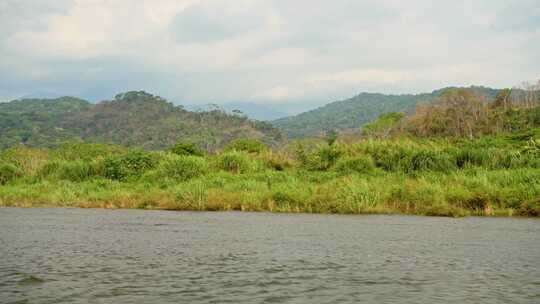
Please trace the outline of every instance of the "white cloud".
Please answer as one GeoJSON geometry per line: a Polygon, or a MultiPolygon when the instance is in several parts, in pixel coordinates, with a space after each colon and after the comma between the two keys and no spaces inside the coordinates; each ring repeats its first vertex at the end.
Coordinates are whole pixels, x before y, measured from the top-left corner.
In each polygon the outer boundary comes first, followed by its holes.
{"type": "Polygon", "coordinates": [[[315,101],[340,99],[362,91],[374,91],[400,93],[426,91],[449,85],[481,84],[495,86],[511,86],[521,81],[538,77],[540,44],[540,7],[535,0],[414,1],[286,0],[140,0],[136,1],[126,0],[5,0],[0,3],[0,91],[5,97],[37,91],[51,91],[91,98],[106,98],[121,90],[144,89],[184,102],[266,101],[315,101]]]}

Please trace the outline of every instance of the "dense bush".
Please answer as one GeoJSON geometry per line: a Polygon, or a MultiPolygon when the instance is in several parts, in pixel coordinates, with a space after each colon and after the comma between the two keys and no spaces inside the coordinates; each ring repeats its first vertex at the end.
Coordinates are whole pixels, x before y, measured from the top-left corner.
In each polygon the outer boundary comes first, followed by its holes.
{"type": "Polygon", "coordinates": [[[104,158],[109,156],[118,154],[125,153],[126,149],[122,147],[114,145],[101,144],[93,143],[66,143],[61,145],[56,149],[54,151],[54,155],[58,158],[66,160],[84,160],[89,161],[98,158],[104,158]]]}
{"type": "Polygon", "coordinates": [[[0,206],[51,205],[94,207],[168,209],[181,210],[237,210],[299,212],[376,213],[399,213],[454,216],[469,215],[510,215],[539,216],[540,178],[540,158],[536,152],[536,144],[529,141],[537,135],[527,133],[519,136],[486,137],[474,140],[410,139],[405,138],[385,140],[364,139],[352,144],[345,144],[345,140],[329,145],[321,141],[303,141],[301,145],[296,145],[296,156],[287,146],[278,151],[265,150],[261,154],[234,150],[207,156],[179,155],[169,152],[148,152],[123,148],[119,150],[91,146],[66,146],[48,150],[19,147],[5,151],[0,156],[0,206]],[[76,152],[79,148],[83,152],[80,158],[76,152]]]}
{"type": "Polygon", "coordinates": [[[14,165],[12,164],[0,162],[0,185],[4,185],[9,182],[21,176],[22,176],[22,174],[21,170],[14,165]]]}
{"type": "Polygon", "coordinates": [[[178,142],[169,149],[170,152],[179,155],[185,155],[202,156],[204,155],[204,151],[197,146],[196,144],[189,142],[178,142]]]}
{"type": "Polygon", "coordinates": [[[14,165],[22,171],[22,174],[29,175],[33,174],[42,167],[44,163],[45,163],[51,159],[50,151],[47,149],[41,149],[31,148],[21,145],[19,146],[15,146],[5,150],[1,153],[0,160],[10,163],[14,165]]]}
{"type": "Polygon", "coordinates": [[[269,151],[268,152],[261,154],[260,159],[263,161],[267,168],[272,169],[278,171],[283,171],[289,168],[293,167],[293,163],[291,159],[285,155],[281,153],[276,153],[269,151]]]}
{"type": "Polygon", "coordinates": [[[237,139],[230,142],[225,149],[227,151],[233,151],[233,150],[246,152],[251,153],[260,153],[268,149],[267,148],[261,141],[254,139],[242,138],[244,139],[237,139]]]}
{"type": "Polygon", "coordinates": [[[322,171],[327,170],[334,166],[339,159],[344,155],[344,151],[343,151],[341,146],[337,145],[330,145],[328,146],[324,146],[312,151],[307,151],[300,149],[296,150],[297,157],[300,162],[305,169],[312,171],[322,171]]]}
{"type": "Polygon", "coordinates": [[[160,165],[159,170],[163,176],[181,181],[187,181],[187,180],[201,176],[207,173],[209,168],[207,162],[204,158],[195,156],[181,156],[168,159],[161,164],[160,165]]]}
{"type": "Polygon", "coordinates": [[[448,172],[452,170],[456,169],[455,161],[448,154],[438,151],[428,150],[426,149],[413,152],[410,158],[410,164],[407,169],[410,171],[420,171],[424,170],[439,171],[448,172]]]}
{"type": "Polygon", "coordinates": [[[51,177],[75,182],[79,182],[96,176],[99,172],[96,166],[95,167],[96,162],[92,162],[80,160],[71,161],[55,160],[47,163],[38,171],[37,176],[40,178],[44,178],[51,177]]]}
{"type": "Polygon", "coordinates": [[[375,171],[375,165],[373,160],[370,156],[364,155],[355,157],[343,158],[338,161],[335,167],[336,171],[342,174],[346,174],[357,173],[364,174],[371,173],[375,171]]]}
{"type": "Polygon", "coordinates": [[[483,149],[464,147],[465,148],[454,149],[456,164],[459,168],[465,168],[473,166],[487,166],[490,161],[490,154],[487,149],[483,149]]]}
{"type": "Polygon", "coordinates": [[[125,154],[118,156],[107,157],[104,161],[104,171],[105,177],[115,180],[124,180],[133,176],[140,176],[145,171],[154,167],[158,163],[154,156],[147,152],[137,150],[133,150],[125,154]]]}
{"type": "Polygon", "coordinates": [[[215,161],[215,164],[218,169],[235,173],[245,173],[250,171],[254,169],[256,165],[254,161],[249,157],[249,155],[242,152],[232,151],[233,152],[228,152],[218,155],[215,161]]]}

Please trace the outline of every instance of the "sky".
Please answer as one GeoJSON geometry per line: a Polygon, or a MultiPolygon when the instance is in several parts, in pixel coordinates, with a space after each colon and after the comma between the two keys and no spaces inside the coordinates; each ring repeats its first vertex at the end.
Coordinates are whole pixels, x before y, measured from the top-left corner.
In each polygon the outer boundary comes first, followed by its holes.
{"type": "Polygon", "coordinates": [[[319,103],[347,98],[362,92],[401,93],[429,92],[445,86],[482,85],[500,88],[540,79],[540,0],[455,0],[449,1],[407,0],[150,0],[0,0],[0,100],[4,101],[25,96],[78,96],[94,101],[112,98],[117,93],[132,90],[144,90],[181,104],[198,104],[236,102],[251,102],[263,104],[319,103]]]}

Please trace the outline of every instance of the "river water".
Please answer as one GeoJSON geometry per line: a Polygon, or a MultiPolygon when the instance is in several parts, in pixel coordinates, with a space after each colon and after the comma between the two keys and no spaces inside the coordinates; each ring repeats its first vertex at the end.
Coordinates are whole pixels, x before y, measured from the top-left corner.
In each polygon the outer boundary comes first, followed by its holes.
{"type": "Polygon", "coordinates": [[[445,218],[402,216],[353,216],[255,213],[202,213],[128,210],[60,209],[32,209],[0,208],[0,303],[358,303],[540,303],[540,220],[508,218],[445,218]]]}

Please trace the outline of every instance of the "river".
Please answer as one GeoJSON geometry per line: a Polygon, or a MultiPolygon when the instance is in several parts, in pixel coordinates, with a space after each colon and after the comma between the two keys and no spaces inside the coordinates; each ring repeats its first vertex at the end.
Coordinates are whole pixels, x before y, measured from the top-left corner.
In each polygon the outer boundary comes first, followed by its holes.
{"type": "Polygon", "coordinates": [[[206,213],[128,210],[0,208],[0,303],[366,303],[540,303],[540,220],[513,218],[449,218],[402,216],[362,216],[250,213],[206,213]]]}

